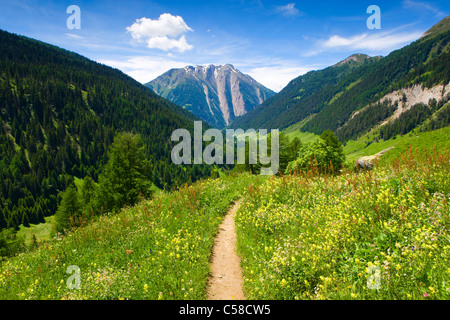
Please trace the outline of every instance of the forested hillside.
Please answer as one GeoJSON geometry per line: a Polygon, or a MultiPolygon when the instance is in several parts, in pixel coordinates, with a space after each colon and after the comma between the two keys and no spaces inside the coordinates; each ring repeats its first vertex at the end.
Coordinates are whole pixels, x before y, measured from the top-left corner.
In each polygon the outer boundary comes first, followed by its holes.
{"type": "Polygon", "coordinates": [[[145,153],[150,161],[152,181],[158,187],[167,189],[209,174],[211,169],[207,166],[185,167],[173,165],[170,160],[171,147],[170,134],[177,128],[193,129],[193,115],[157,95],[120,71],[89,60],[77,54],[28,38],[0,31],[0,195],[0,229],[12,227],[16,228],[23,222],[36,223],[55,213],[58,205],[58,194],[73,182],[73,177],[83,178],[89,175],[95,182],[107,160],[107,151],[117,133],[124,131],[140,134],[145,148],[145,153]]]}
{"type": "Polygon", "coordinates": [[[355,82],[364,71],[359,71],[360,67],[366,66],[371,64],[379,59],[379,57],[372,58],[366,55],[356,54],[337,64],[321,70],[308,72],[308,73],[293,80],[282,90],[274,96],[268,99],[259,106],[245,115],[236,119],[230,127],[237,128],[278,128],[282,129],[303,119],[323,108],[326,102],[330,100],[355,82]]]}
{"type": "MultiPolygon", "coordinates": [[[[318,134],[329,129],[334,131],[342,141],[356,139],[392,115],[399,105],[381,103],[380,99],[392,92],[417,85],[423,88],[431,88],[438,85],[447,86],[450,81],[450,18],[447,17],[433,27],[418,40],[382,58],[369,58],[362,55],[353,56],[340,63],[323,70],[310,72],[291,81],[286,88],[247,114],[237,119],[232,126],[247,128],[277,128],[282,129],[301,122],[300,131],[318,134]],[[356,67],[344,62],[349,61],[356,67]]],[[[441,109],[447,101],[447,93],[437,94],[435,101],[424,101],[429,108],[426,112],[417,105],[407,118],[399,119],[400,123],[391,125],[402,129],[389,130],[391,134],[384,133],[382,137],[392,137],[394,131],[398,133],[413,129],[434,115],[434,124],[428,128],[436,128],[448,125],[448,108],[441,109]],[[421,116],[410,116],[419,112],[421,116]]]]}

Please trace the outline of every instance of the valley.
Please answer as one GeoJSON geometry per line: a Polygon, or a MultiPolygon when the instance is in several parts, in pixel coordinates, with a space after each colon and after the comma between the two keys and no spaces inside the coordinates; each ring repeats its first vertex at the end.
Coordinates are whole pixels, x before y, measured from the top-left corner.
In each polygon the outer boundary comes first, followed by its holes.
{"type": "MultiPolygon", "coordinates": [[[[140,82],[119,70],[63,48],[0,29],[0,300],[446,300],[450,300],[450,18],[446,16],[412,42],[384,56],[356,53],[327,67],[296,76],[277,94],[230,64],[189,65],[170,69],[151,81],[140,82]],[[239,145],[233,134],[244,136],[253,129],[260,140],[239,145]],[[72,280],[81,285],[74,289],[72,280]]],[[[144,42],[146,51],[167,40],[173,47],[163,45],[163,56],[176,60],[186,51],[205,52],[186,42],[186,33],[194,32],[181,17],[164,14],[157,20],[142,18],[133,23],[133,51],[144,42]],[[154,26],[168,21],[179,26],[168,39],[158,33],[154,26]],[[136,34],[146,31],[146,42],[136,34]]],[[[161,55],[148,64],[152,67],[161,62],[161,55]]]]}

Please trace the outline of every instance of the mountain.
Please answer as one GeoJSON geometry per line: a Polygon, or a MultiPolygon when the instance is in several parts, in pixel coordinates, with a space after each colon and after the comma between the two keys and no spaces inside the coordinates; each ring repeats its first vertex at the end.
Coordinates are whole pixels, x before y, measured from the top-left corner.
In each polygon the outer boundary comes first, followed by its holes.
{"type": "Polygon", "coordinates": [[[277,128],[282,129],[300,121],[314,113],[316,109],[322,107],[325,102],[335,97],[354,81],[348,76],[354,74],[355,70],[363,66],[371,64],[381,58],[377,57],[372,58],[366,55],[360,54],[355,54],[340,62],[323,70],[311,71],[293,80],[283,89],[279,93],[268,99],[259,106],[245,115],[236,119],[229,127],[236,128],[277,128]]]}
{"type": "Polygon", "coordinates": [[[427,31],[424,33],[420,39],[421,39],[428,36],[435,36],[439,34],[445,33],[449,31],[450,31],[450,16],[447,16],[433,26],[427,31]]]}
{"type": "Polygon", "coordinates": [[[372,62],[380,59],[381,57],[382,56],[371,57],[367,55],[363,54],[353,54],[347,58],[342,61],[337,63],[331,67],[339,67],[343,66],[356,67],[363,65],[363,64],[372,62]]]}
{"type": "Polygon", "coordinates": [[[230,124],[236,117],[244,115],[268,98],[276,93],[257,82],[249,76],[242,73],[229,64],[222,66],[209,65],[207,66],[188,66],[184,68],[176,69],[172,69],[150,82],[145,84],[150,88],[163,97],[181,106],[195,115],[217,128],[222,128],[230,124]]]}
{"type": "Polygon", "coordinates": [[[42,221],[44,216],[55,214],[58,203],[58,196],[74,179],[90,176],[96,181],[108,158],[107,151],[116,133],[125,131],[141,134],[147,157],[151,160],[153,183],[160,188],[169,188],[210,174],[211,169],[206,166],[186,167],[172,164],[170,156],[173,145],[170,138],[174,129],[183,128],[193,131],[193,121],[198,119],[187,111],[157,95],[151,90],[118,70],[92,61],[75,53],[35,40],[0,30],[0,229],[19,226],[26,219],[31,223],[42,221]]]}
{"type": "Polygon", "coordinates": [[[328,129],[334,130],[343,142],[357,138],[378,126],[398,127],[394,130],[386,129],[392,133],[385,135],[379,132],[381,138],[387,138],[401,132],[406,132],[425,122],[429,122],[428,129],[437,128],[448,125],[448,98],[450,75],[450,19],[447,17],[431,28],[418,40],[384,57],[370,57],[360,54],[352,56],[339,63],[322,70],[312,71],[293,80],[279,93],[245,115],[236,119],[229,127],[236,128],[276,128],[283,129],[296,124],[301,131],[319,134],[328,129]]]}

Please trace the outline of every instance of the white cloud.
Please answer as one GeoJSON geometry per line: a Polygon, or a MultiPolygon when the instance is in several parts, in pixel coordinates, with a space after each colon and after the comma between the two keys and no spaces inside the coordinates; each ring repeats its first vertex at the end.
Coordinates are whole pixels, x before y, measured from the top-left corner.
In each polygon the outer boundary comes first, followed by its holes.
{"type": "Polygon", "coordinates": [[[445,16],[446,14],[442,11],[436,7],[428,3],[424,2],[416,1],[407,0],[403,1],[403,6],[406,8],[418,10],[423,11],[429,11],[433,13],[437,16],[445,16]]]}
{"type": "Polygon", "coordinates": [[[65,35],[71,38],[76,39],[84,39],[84,37],[76,34],[70,33],[65,33],[65,35]]]}
{"type": "Polygon", "coordinates": [[[423,34],[420,32],[412,32],[410,33],[400,33],[396,34],[384,33],[371,34],[365,33],[346,38],[336,35],[331,36],[330,38],[322,43],[323,47],[328,48],[359,50],[381,50],[397,48],[403,44],[406,44],[418,39],[423,34]]]}
{"type": "Polygon", "coordinates": [[[278,92],[286,86],[290,81],[307,72],[313,70],[312,67],[277,65],[272,65],[274,66],[256,67],[251,69],[246,72],[248,74],[253,78],[260,83],[276,92],[278,92]]]}
{"type": "Polygon", "coordinates": [[[146,83],[156,78],[167,71],[173,68],[181,68],[189,65],[189,63],[166,58],[162,57],[141,56],[137,56],[133,57],[129,57],[126,61],[116,60],[102,60],[98,62],[118,69],[122,71],[130,76],[139,82],[146,83]]]}
{"type": "Polygon", "coordinates": [[[183,52],[187,50],[189,50],[193,48],[193,46],[187,43],[187,42],[184,35],[177,40],[178,39],[172,39],[165,36],[161,36],[153,37],[147,40],[147,46],[150,48],[157,48],[162,50],[167,51],[174,49],[178,49],[178,51],[183,52]]]}
{"type": "Polygon", "coordinates": [[[184,35],[187,31],[193,31],[185,22],[181,16],[174,16],[165,12],[156,20],[149,19],[144,17],[140,19],[137,19],[135,23],[128,27],[126,29],[134,39],[141,42],[146,41],[148,48],[155,48],[167,51],[175,49],[181,52],[192,49],[192,45],[188,44],[184,35]]]}
{"type": "Polygon", "coordinates": [[[138,39],[143,38],[147,38],[159,36],[165,36],[176,37],[188,31],[194,31],[186,24],[181,16],[174,16],[165,12],[164,14],[161,14],[158,20],[154,20],[146,18],[137,19],[135,23],[132,26],[125,28],[130,32],[134,38],[138,39]]]}
{"type": "Polygon", "coordinates": [[[289,4],[282,6],[277,6],[275,10],[278,13],[282,13],[280,14],[292,16],[300,14],[300,11],[296,8],[295,7],[295,3],[289,3],[289,4]]]}

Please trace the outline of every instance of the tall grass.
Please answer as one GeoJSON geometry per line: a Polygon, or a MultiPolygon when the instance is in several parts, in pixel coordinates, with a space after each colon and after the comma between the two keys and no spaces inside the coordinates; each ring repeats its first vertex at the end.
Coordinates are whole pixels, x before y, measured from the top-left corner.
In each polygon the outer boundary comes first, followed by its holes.
{"type": "Polygon", "coordinates": [[[83,227],[74,230],[62,239],[49,241],[30,253],[24,253],[3,263],[0,268],[0,299],[206,299],[206,288],[209,271],[209,261],[214,238],[221,220],[233,201],[244,195],[247,185],[261,181],[262,177],[243,174],[238,176],[230,176],[200,182],[171,193],[161,193],[151,200],[145,200],[134,207],[124,209],[116,215],[103,216],[83,227]],[[72,274],[65,274],[69,265],[77,265],[80,269],[81,289],[68,289],[67,282],[72,274]]]}
{"type": "Polygon", "coordinates": [[[340,176],[321,177],[308,175],[294,175],[272,180],[249,193],[237,213],[238,250],[241,256],[245,280],[245,290],[249,299],[450,299],[450,238],[449,234],[450,154],[447,150],[440,151],[416,152],[410,149],[390,164],[379,165],[375,170],[361,173],[347,172],[340,176]],[[380,276],[379,288],[373,280],[379,270],[380,276]]]}
{"type": "Polygon", "coordinates": [[[242,259],[245,291],[249,299],[450,299],[450,238],[449,234],[450,154],[446,149],[418,151],[410,148],[389,163],[380,161],[374,170],[359,173],[348,170],[337,176],[318,175],[313,172],[275,177],[242,174],[201,181],[171,193],[159,193],[151,200],[144,200],[132,208],[126,208],[117,214],[102,216],[71,232],[66,237],[47,241],[36,249],[8,260],[0,266],[0,299],[205,299],[211,250],[218,227],[232,202],[239,198],[243,198],[236,218],[239,253],[242,259]],[[79,266],[81,273],[81,289],[69,289],[67,268],[71,265],[79,266]],[[379,288],[373,280],[378,269],[380,273],[379,288]]]}

